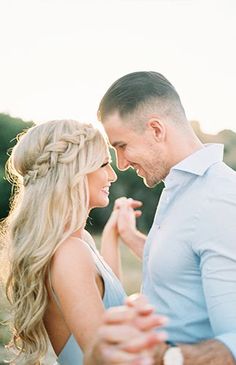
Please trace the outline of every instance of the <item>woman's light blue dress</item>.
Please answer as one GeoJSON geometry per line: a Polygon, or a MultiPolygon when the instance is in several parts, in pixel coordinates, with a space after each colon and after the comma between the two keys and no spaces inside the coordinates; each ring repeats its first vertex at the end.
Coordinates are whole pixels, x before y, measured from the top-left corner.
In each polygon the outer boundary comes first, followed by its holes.
{"type": "MultiPolygon", "coordinates": [[[[88,244],[95,261],[96,267],[98,271],[103,279],[104,285],[104,289],[103,304],[106,309],[110,307],[122,305],[124,301],[126,295],[122,286],[120,282],[111,269],[106,263],[99,253],[97,249],[88,244]]],[[[73,335],[71,335],[66,343],[64,347],[58,356],[57,362],[61,365],[83,365],[83,353],[75,339],[73,335]]],[[[54,293],[55,299],[59,306],[58,300],[54,293]]]]}

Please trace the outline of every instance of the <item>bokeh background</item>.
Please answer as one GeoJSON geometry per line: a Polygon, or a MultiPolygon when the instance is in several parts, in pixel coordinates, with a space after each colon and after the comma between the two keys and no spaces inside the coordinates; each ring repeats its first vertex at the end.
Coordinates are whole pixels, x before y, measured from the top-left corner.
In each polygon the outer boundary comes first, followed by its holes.
{"type": "MultiPolygon", "coordinates": [[[[5,177],[4,166],[11,149],[15,143],[17,134],[37,123],[52,119],[72,118],[96,123],[96,113],[99,102],[104,93],[114,80],[127,73],[140,70],[154,70],[162,73],[173,83],[180,95],[188,117],[202,142],[216,142],[225,144],[225,161],[236,170],[236,110],[235,105],[236,65],[236,0],[23,0],[0,0],[0,202],[0,218],[4,219],[8,213],[11,188],[5,177]]],[[[123,174],[116,170],[118,175],[118,181],[112,186],[110,196],[111,204],[107,209],[92,211],[87,227],[95,237],[99,245],[101,231],[110,213],[114,200],[120,196],[132,197],[144,201],[142,217],[138,221],[138,227],[146,233],[150,227],[155,210],[163,185],[159,185],[153,189],[147,189],[131,169],[123,174]]],[[[122,253],[124,272],[124,284],[128,293],[138,291],[141,280],[141,263],[122,245],[122,253]]],[[[6,326],[0,325],[0,365],[3,361],[3,345],[8,342],[9,334],[6,326]]],[[[0,289],[0,321],[7,317],[8,306],[4,296],[4,291],[0,289]]]]}

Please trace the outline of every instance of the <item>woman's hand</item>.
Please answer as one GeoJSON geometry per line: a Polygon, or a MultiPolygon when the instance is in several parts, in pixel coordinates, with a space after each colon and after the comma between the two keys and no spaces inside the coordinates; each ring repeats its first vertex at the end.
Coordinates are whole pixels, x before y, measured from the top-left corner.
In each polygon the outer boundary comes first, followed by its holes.
{"type": "Polygon", "coordinates": [[[105,226],[102,234],[101,241],[101,254],[112,269],[120,280],[122,276],[122,271],[120,253],[119,242],[118,219],[120,208],[128,198],[123,197],[116,200],[114,206],[112,213],[105,226]]]}
{"type": "Polygon", "coordinates": [[[168,320],[164,317],[155,315],[153,307],[148,304],[145,298],[141,295],[136,295],[128,298],[125,306],[112,308],[106,311],[104,315],[103,324],[98,331],[95,342],[89,355],[90,360],[84,364],[105,365],[127,365],[149,365],[153,364],[153,358],[154,350],[158,344],[163,343],[167,337],[165,333],[161,332],[155,332],[154,328],[163,326],[168,320]]]}
{"type": "Polygon", "coordinates": [[[104,228],[104,233],[114,236],[118,239],[119,235],[125,242],[125,238],[130,232],[134,233],[133,232],[137,231],[136,226],[136,218],[141,216],[142,212],[139,210],[134,210],[142,206],[142,202],[131,198],[121,197],[116,199],[114,205],[113,210],[104,228]]]}
{"type": "Polygon", "coordinates": [[[124,204],[127,199],[128,198],[122,197],[117,199],[116,200],[114,204],[113,210],[104,228],[104,233],[109,234],[111,234],[118,239],[119,235],[118,226],[118,221],[119,211],[120,207],[124,204]]]}
{"type": "Polygon", "coordinates": [[[121,197],[115,201],[114,207],[112,213],[105,226],[102,234],[101,241],[101,254],[117,276],[117,277],[121,279],[122,275],[120,255],[119,244],[119,236],[123,240],[126,245],[141,259],[146,236],[144,235],[136,229],[136,217],[141,216],[141,210],[134,210],[142,205],[142,202],[124,197],[121,197]]]}
{"type": "Polygon", "coordinates": [[[123,241],[134,253],[134,254],[140,258],[142,258],[143,251],[144,245],[146,238],[146,236],[137,229],[136,224],[136,219],[141,216],[142,212],[139,208],[142,206],[142,202],[137,200],[129,199],[126,198],[117,202],[117,206],[119,209],[119,214],[117,218],[117,226],[118,232],[120,236],[123,241]]]}
{"type": "Polygon", "coordinates": [[[141,207],[142,206],[142,202],[131,198],[122,198],[121,200],[117,200],[115,205],[119,210],[118,220],[117,222],[118,230],[119,234],[124,242],[128,241],[127,240],[127,236],[134,235],[137,230],[136,225],[136,218],[140,217],[142,214],[141,210],[136,210],[136,209],[141,207]]]}

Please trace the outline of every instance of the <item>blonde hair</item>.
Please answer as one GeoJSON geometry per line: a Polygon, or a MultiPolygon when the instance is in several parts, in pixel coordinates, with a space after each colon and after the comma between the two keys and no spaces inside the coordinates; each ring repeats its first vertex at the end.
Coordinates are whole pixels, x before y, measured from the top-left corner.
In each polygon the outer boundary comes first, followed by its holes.
{"type": "Polygon", "coordinates": [[[19,354],[18,362],[25,365],[40,364],[48,348],[48,339],[43,320],[48,301],[48,296],[45,283],[51,258],[61,243],[74,232],[85,225],[88,214],[89,199],[86,175],[98,169],[102,164],[108,153],[108,144],[102,132],[91,125],[82,124],[72,120],[63,120],[61,121],[52,121],[35,126],[22,135],[13,150],[7,166],[8,172],[15,186],[15,192],[11,207],[11,211],[6,221],[9,233],[10,259],[10,269],[6,287],[7,295],[12,305],[14,334],[12,341],[19,354]]]}

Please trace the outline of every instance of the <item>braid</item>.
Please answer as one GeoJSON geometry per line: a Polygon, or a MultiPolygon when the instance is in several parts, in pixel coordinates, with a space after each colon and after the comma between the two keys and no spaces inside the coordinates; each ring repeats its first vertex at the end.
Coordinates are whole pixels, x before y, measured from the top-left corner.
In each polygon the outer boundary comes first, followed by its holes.
{"type": "Polygon", "coordinates": [[[36,179],[46,176],[49,171],[56,167],[58,163],[67,164],[73,161],[76,157],[79,152],[84,149],[85,144],[93,139],[95,136],[96,131],[93,126],[90,124],[85,126],[80,130],[72,134],[66,134],[62,135],[58,141],[46,145],[44,149],[40,155],[36,159],[31,168],[26,171],[23,177],[23,183],[25,187],[30,183],[34,183],[36,179]]]}

